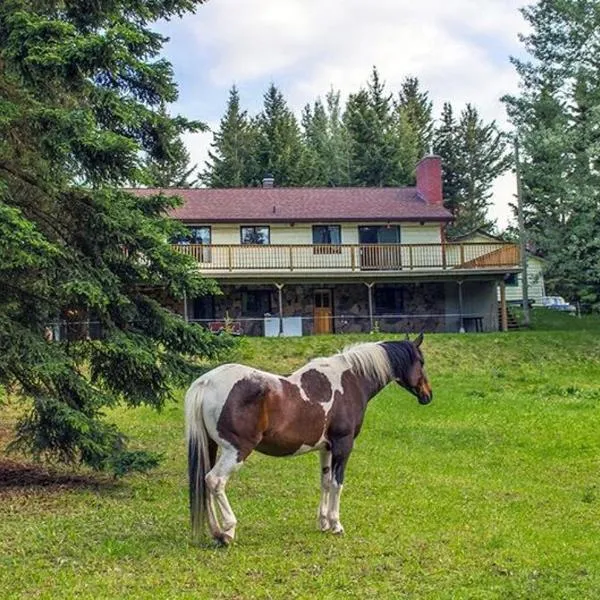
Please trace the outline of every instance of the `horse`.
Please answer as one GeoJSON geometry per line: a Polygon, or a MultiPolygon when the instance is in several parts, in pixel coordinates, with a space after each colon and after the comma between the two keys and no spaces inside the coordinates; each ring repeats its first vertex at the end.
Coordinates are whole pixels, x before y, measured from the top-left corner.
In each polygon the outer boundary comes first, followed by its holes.
{"type": "Polygon", "coordinates": [[[228,546],[234,539],[237,522],[225,492],[226,483],[254,450],[274,457],[291,456],[319,450],[321,466],[321,494],[316,525],[320,530],[342,535],[344,529],[340,521],[340,501],[346,464],[360,430],[369,400],[392,380],[414,395],[423,406],[432,400],[432,390],[424,369],[424,358],[420,348],[423,338],[422,333],[414,340],[370,342],[355,344],[332,356],[314,359],[287,377],[274,374],[239,364],[224,364],[204,374],[192,383],[185,395],[185,412],[192,542],[199,541],[206,521],[212,536],[217,543],[228,546]],[[221,523],[217,515],[217,506],[221,515],[221,523]]]}

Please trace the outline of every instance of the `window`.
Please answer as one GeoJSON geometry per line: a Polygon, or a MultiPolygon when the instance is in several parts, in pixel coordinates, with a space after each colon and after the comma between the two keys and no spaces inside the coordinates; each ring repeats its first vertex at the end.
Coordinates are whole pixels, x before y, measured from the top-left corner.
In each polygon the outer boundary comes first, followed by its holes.
{"type": "Polygon", "coordinates": [[[271,292],[267,290],[253,290],[249,291],[243,292],[242,299],[242,308],[244,316],[253,317],[261,317],[268,313],[272,313],[271,296],[271,292]]]}
{"type": "Polygon", "coordinates": [[[374,293],[374,311],[376,315],[395,315],[403,312],[404,308],[403,303],[403,298],[402,289],[394,287],[385,287],[375,286],[374,293]]]}
{"type": "Polygon", "coordinates": [[[315,246],[314,251],[315,254],[320,254],[341,253],[341,231],[339,225],[314,225],[312,230],[313,232],[313,245],[315,246]]]}
{"type": "Polygon", "coordinates": [[[396,225],[387,225],[383,226],[359,226],[359,244],[395,244],[400,243],[400,228],[396,225]]]}
{"type": "Polygon", "coordinates": [[[187,233],[179,236],[175,239],[173,243],[183,245],[211,245],[211,230],[210,226],[191,226],[187,228],[187,233]]]}
{"type": "Polygon", "coordinates": [[[241,226],[241,244],[256,244],[265,245],[270,244],[270,230],[268,226],[241,226]]]}
{"type": "Polygon", "coordinates": [[[505,277],[505,284],[510,287],[515,287],[519,285],[519,281],[518,274],[514,273],[510,274],[505,277]]]}

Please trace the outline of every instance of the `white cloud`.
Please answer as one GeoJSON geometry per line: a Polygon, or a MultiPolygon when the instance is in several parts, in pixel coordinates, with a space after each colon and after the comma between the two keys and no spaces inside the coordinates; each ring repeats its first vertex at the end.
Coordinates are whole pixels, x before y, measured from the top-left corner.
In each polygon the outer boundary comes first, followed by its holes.
{"type": "MultiPolygon", "coordinates": [[[[516,35],[526,27],[518,11],[524,0],[371,0],[214,0],[199,8],[195,16],[185,16],[184,37],[180,41],[171,25],[172,44],[185,44],[190,57],[202,57],[202,63],[209,65],[205,79],[213,89],[204,89],[202,101],[205,107],[210,96],[218,96],[220,105],[215,112],[220,115],[224,109],[223,92],[234,82],[240,86],[265,90],[271,80],[279,85],[293,108],[298,110],[306,103],[325,93],[332,86],[346,94],[357,89],[366,82],[373,65],[377,65],[390,90],[397,90],[406,75],[416,75],[430,94],[438,112],[445,100],[451,101],[458,111],[467,101],[475,104],[485,119],[495,119],[505,125],[505,113],[499,97],[516,89],[517,78],[507,56],[521,51],[516,35]]],[[[497,201],[493,216],[504,226],[509,213],[504,207],[511,177],[506,175],[495,186],[497,201]]],[[[194,159],[203,161],[210,136],[203,134],[190,137],[189,142],[194,159]]],[[[185,101],[186,81],[180,81],[181,97],[185,101]]],[[[246,105],[257,104],[256,99],[248,100],[241,99],[246,105]]]]}

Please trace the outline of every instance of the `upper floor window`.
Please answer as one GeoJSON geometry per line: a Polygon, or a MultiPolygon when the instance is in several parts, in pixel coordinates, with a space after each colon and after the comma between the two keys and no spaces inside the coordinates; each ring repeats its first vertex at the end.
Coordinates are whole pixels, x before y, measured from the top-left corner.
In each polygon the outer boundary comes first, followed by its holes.
{"type": "Polygon", "coordinates": [[[341,252],[340,243],[341,245],[341,229],[339,225],[314,225],[312,229],[312,234],[314,249],[315,253],[337,253],[341,252]]]}
{"type": "Polygon", "coordinates": [[[261,244],[263,245],[270,244],[270,228],[267,226],[242,226],[240,230],[241,234],[241,244],[261,244]]]}
{"type": "Polygon", "coordinates": [[[177,236],[173,242],[177,244],[194,245],[211,245],[211,230],[210,226],[191,226],[186,228],[188,230],[185,234],[177,236]]]}

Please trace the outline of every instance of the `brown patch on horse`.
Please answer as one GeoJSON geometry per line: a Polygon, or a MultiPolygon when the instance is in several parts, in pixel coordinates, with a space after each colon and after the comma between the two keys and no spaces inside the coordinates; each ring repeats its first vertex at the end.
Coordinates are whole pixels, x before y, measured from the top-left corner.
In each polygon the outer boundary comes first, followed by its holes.
{"type": "Polygon", "coordinates": [[[301,385],[302,389],[311,402],[320,403],[327,403],[331,400],[332,392],[332,387],[330,382],[325,374],[315,369],[309,369],[302,374],[301,379],[301,385]]]}
{"type": "Polygon", "coordinates": [[[342,374],[341,381],[342,391],[336,390],[334,394],[334,400],[330,416],[330,425],[327,432],[328,438],[351,436],[355,438],[360,431],[368,402],[373,393],[376,383],[364,378],[359,378],[350,369],[342,374]]]}
{"type": "Polygon", "coordinates": [[[262,453],[274,456],[284,456],[294,454],[304,445],[315,446],[320,440],[325,428],[326,416],[320,402],[312,401],[308,402],[303,398],[299,386],[285,379],[280,379],[281,390],[271,390],[265,399],[269,418],[269,425],[256,449],[262,453]]]}
{"type": "Polygon", "coordinates": [[[267,419],[265,414],[264,397],[266,390],[265,382],[253,377],[247,377],[235,382],[225,402],[217,423],[217,432],[221,438],[226,440],[238,449],[238,460],[243,461],[255,447],[262,435],[263,430],[267,425],[267,419]]]}

